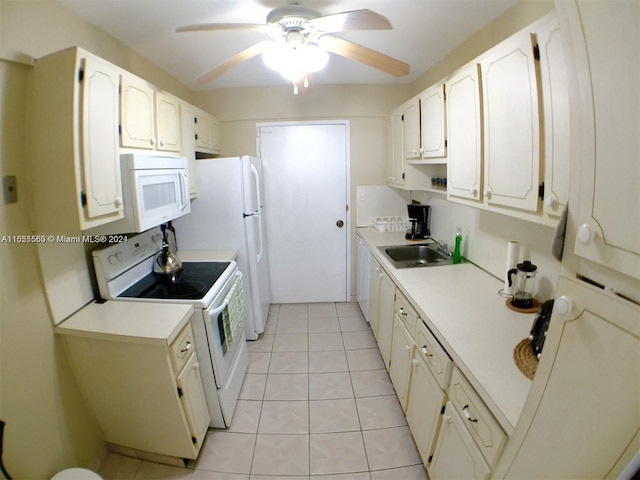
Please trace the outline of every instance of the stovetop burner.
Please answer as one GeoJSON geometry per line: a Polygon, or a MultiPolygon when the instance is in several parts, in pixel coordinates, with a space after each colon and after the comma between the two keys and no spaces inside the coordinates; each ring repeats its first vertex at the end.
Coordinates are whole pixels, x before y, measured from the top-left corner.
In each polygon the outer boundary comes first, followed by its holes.
{"type": "Polygon", "coordinates": [[[173,277],[174,281],[167,277],[150,273],[119,295],[119,297],[154,299],[169,299],[192,300],[202,299],[231,262],[182,262],[183,270],[173,277]]]}

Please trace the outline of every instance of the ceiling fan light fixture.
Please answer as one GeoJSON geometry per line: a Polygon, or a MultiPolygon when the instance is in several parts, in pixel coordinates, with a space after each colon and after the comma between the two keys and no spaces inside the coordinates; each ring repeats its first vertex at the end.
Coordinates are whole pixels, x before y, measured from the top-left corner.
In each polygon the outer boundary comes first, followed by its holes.
{"type": "Polygon", "coordinates": [[[271,69],[278,72],[286,79],[294,83],[303,79],[307,73],[312,73],[321,70],[327,65],[329,58],[329,54],[325,51],[317,46],[306,44],[274,42],[262,54],[263,60],[266,66],[271,69]]]}

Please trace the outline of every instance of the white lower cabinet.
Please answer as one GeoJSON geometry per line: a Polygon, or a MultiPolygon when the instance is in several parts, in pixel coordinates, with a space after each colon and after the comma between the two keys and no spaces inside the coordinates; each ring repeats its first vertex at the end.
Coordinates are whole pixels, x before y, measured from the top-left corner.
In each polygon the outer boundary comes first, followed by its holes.
{"type": "Polygon", "coordinates": [[[430,480],[451,479],[469,479],[482,480],[488,478],[490,470],[479,449],[464,424],[462,419],[451,402],[447,402],[443,416],[443,420],[434,454],[431,462],[427,468],[430,480]]]}
{"type": "Polygon", "coordinates": [[[412,361],[411,384],[407,401],[406,416],[408,424],[415,440],[416,446],[424,464],[427,465],[433,452],[435,442],[440,426],[442,414],[442,409],[445,403],[446,395],[429,369],[425,361],[421,356],[420,352],[416,348],[412,361]]]}
{"type": "Polygon", "coordinates": [[[395,289],[395,285],[386,272],[381,268],[379,296],[378,325],[377,328],[378,333],[377,340],[379,349],[384,361],[386,368],[389,369],[391,359],[391,355],[393,328],[395,289]]]}
{"type": "Polygon", "coordinates": [[[209,415],[199,370],[198,360],[195,352],[191,327],[188,323],[170,345],[160,342],[121,340],[113,338],[96,338],[69,335],[65,336],[66,344],[74,374],[82,392],[98,422],[107,442],[117,446],[158,455],[186,459],[196,459],[209,425],[209,415]]]}
{"type": "Polygon", "coordinates": [[[396,312],[393,322],[393,330],[389,372],[390,377],[395,389],[402,408],[406,411],[407,400],[409,389],[409,383],[411,372],[411,364],[413,356],[414,344],[413,339],[396,312]]]}

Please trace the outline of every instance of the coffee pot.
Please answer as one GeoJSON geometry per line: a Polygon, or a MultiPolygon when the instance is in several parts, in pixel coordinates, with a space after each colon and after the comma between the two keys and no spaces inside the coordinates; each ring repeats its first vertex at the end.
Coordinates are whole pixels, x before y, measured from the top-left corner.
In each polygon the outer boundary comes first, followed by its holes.
{"type": "Polygon", "coordinates": [[[513,280],[512,276],[516,274],[514,292],[515,292],[511,301],[512,306],[523,309],[533,307],[533,296],[535,279],[537,268],[537,266],[526,260],[519,264],[513,269],[511,269],[507,272],[508,276],[509,287],[513,285],[513,280]]]}

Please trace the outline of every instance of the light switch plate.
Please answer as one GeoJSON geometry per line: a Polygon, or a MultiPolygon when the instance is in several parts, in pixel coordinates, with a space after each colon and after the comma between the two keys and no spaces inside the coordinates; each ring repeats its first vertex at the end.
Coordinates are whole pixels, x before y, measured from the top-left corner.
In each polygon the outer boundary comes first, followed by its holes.
{"type": "Polygon", "coordinates": [[[17,195],[17,185],[16,176],[10,175],[4,175],[3,178],[3,186],[4,200],[6,204],[11,203],[17,203],[18,200],[17,195]]]}

